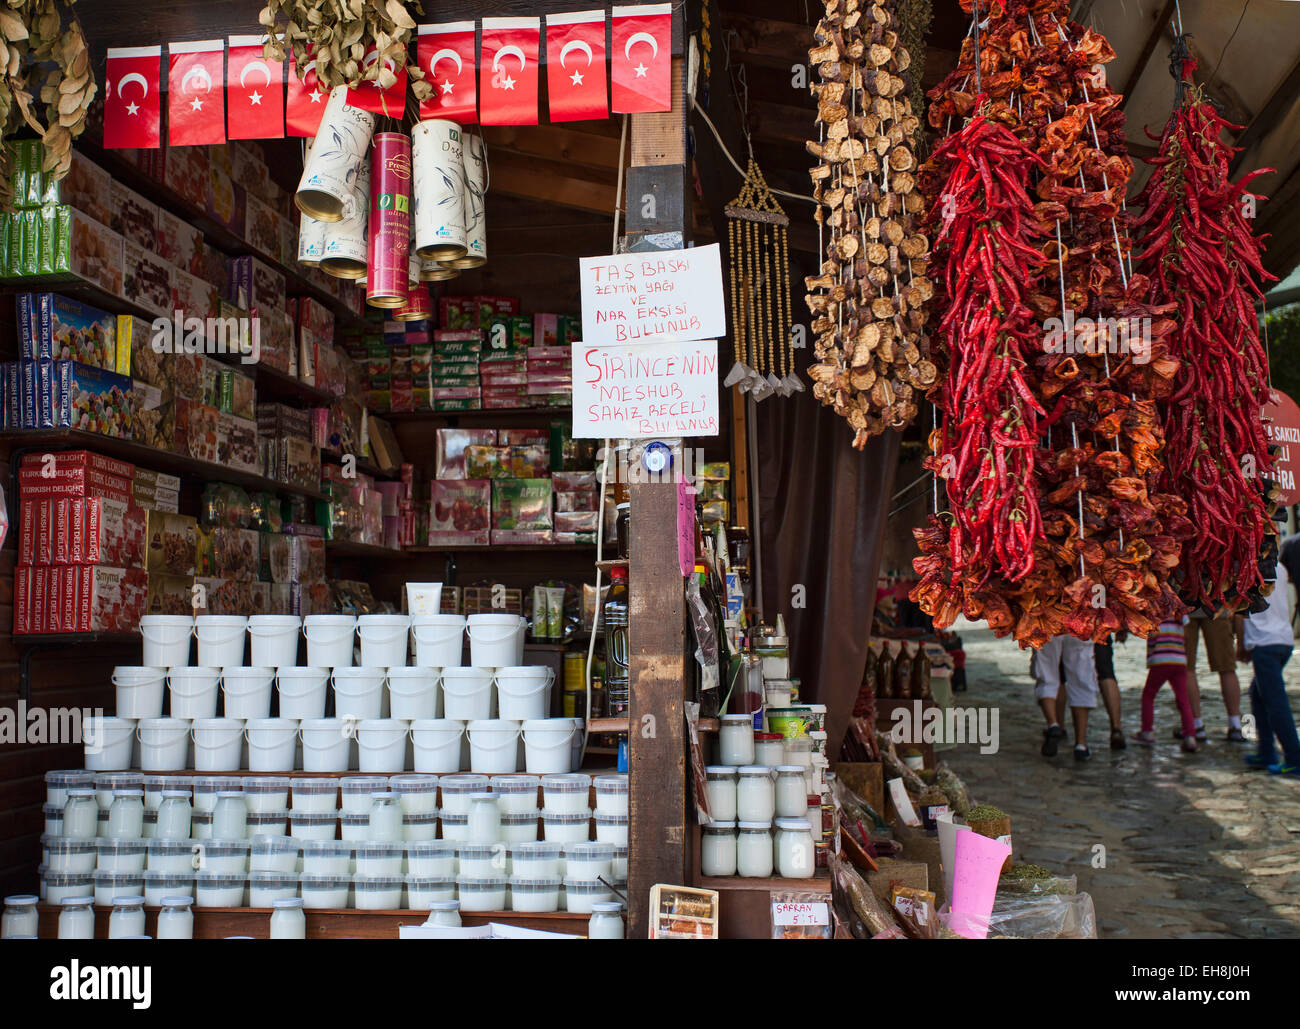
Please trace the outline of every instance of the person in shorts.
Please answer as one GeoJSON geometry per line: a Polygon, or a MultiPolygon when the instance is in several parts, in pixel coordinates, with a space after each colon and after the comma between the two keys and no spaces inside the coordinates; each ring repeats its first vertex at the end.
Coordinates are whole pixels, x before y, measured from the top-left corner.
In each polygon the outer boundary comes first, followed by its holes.
{"type": "Polygon", "coordinates": [[[1066,700],[1071,710],[1075,739],[1073,755],[1076,761],[1086,761],[1092,756],[1087,743],[1088,713],[1097,706],[1098,690],[1097,672],[1093,644],[1069,635],[1058,635],[1050,639],[1037,651],[1032,665],[1036,680],[1035,694],[1047,722],[1041,752],[1046,757],[1055,756],[1061,739],[1067,735],[1060,723],[1061,713],[1057,698],[1061,687],[1061,674],[1064,669],[1066,700]]]}
{"type": "MultiPolygon", "coordinates": [[[[1113,646],[1117,636],[1108,636],[1105,643],[1094,643],[1094,652],[1097,680],[1102,701],[1107,713],[1110,724],[1109,747],[1114,750],[1126,749],[1126,738],[1123,730],[1121,700],[1113,663],[1113,646]]],[[[1119,638],[1122,643],[1128,634],[1124,631],[1119,638]]]]}
{"type": "MultiPolygon", "coordinates": [[[[1236,642],[1232,618],[1211,617],[1202,610],[1192,614],[1184,629],[1187,675],[1187,691],[1198,741],[1203,741],[1208,737],[1203,723],[1199,685],[1196,672],[1198,636],[1204,638],[1208,662],[1211,670],[1219,676],[1221,692],[1228,719],[1227,741],[1243,743],[1240,712],[1241,692],[1236,667],[1236,642]]],[[[1181,738],[1181,729],[1176,729],[1175,734],[1181,738]]]]}

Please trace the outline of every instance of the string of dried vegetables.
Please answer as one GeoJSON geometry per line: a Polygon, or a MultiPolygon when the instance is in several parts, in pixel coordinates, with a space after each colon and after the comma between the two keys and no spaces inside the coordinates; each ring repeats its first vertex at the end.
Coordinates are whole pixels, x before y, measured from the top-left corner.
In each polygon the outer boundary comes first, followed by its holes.
{"type": "Polygon", "coordinates": [[[898,23],[890,3],[879,0],[824,0],[825,13],[815,29],[816,44],[808,53],[821,81],[814,86],[822,137],[806,146],[822,162],[810,172],[818,205],[814,215],[825,251],[818,275],[806,278],[817,362],[809,370],[815,396],[848,420],[857,448],[887,429],[903,427],[916,416],[918,394],[935,382],[936,368],[927,358],[926,305],[934,290],[927,276],[928,239],[917,230],[924,206],[916,185],[913,141],[921,125],[906,94],[910,55],[899,43],[898,23]]]}
{"type": "Polygon", "coordinates": [[[1198,87],[1191,84],[1194,60],[1187,55],[1181,62],[1182,78],[1174,111],[1161,138],[1158,154],[1147,161],[1156,168],[1135,203],[1144,211],[1133,223],[1144,230],[1135,265],[1153,281],[1155,292],[1175,305],[1177,326],[1169,338],[1172,354],[1183,362],[1178,388],[1162,407],[1166,445],[1161,490],[1186,497],[1197,534],[1185,543],[1179,572],[1180,594],[1188,605],[1239,609],[1257,597],[1276,549],[1267,473],[1272,465],[1261,415],[1269,393],[1267,359],[1260,342],[1255,306],[1265,281],[1276,280],[1261,264],[1262,238],[1254,236],[1248,220],[1260,198],[1246,188],[1253,179],[1274,170],[1261,168],[1232,183],[1228,171],[1235,149],[1222,142],[1224,130],[1241,131],[1221,117],[1198,87]]]}
{"type": "MultiPolygon", "coordinates": [[[[1025,386],[1037,405],[1032,482],[1038,498],[1041,529],[1028,537],[1033,562],[982,567],[964,538],[954,541],[963,489],[949,487],[950,510],[916,533],[922,556],[913,562],[923,578],[912,594],[939,626],[948,625],[959,611],[1030,647],[1061,633],[1099,640],[1121,628],[1145,637],[1162,619],[1182,609],[1167,580],[1180,554],[1179,539],[1190,531],[1182,501],[1156,490],[1163,440],[1155,400],[1171,392],[1178,363],[1169,357],[1166,338],[1173,328],[1167,309],[1149,302],[1147,277],[1131,274],[1124,195],[1130,173],[1118,96],[1107,86],[1104,65],[1115,56],[1104,37],[1069,20],[1067,0],[962,0],[973,21],[955,72],[931,91],[930,126],[943,130],[955,119],[982,118],[1007,128],[1036,158],[1025,170],[1039,170],[1031,219],[1044,241],[1025,267],[1024,304],[1044,323],[1033,341],[1023,341],[1025,386]],[[1135,341],[1127,330],[1132,318],[1144,327],[1135,341]]],[[[940,388],[929,393],[943,412],[930,466],[943,477],[955,470],[946,447],[960,452],[971,429],[1002,414],[987,407],[973,416],[940,388]]],[[[931,207],[942,204],[947,171],[933,159],[922,169],[921,186],[931,207]]],[[[955,383],[963,362],[950,332],[941,337],[947,363],[945,384],[955,383]]],[[[953,326],[958,339],[970,329],[969,323],[953,326]]]]}

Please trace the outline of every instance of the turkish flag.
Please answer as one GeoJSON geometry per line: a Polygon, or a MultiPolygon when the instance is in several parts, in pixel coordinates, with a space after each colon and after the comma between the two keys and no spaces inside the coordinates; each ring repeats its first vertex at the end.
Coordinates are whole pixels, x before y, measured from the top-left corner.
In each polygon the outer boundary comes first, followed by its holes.
{"type": "Polygon", "coordinates": [[[608,116],[605,40],[605,13],[602,9],[568,14],[548,15],[546,23],[549,114],[551,122],[602,119],[608,116]]]}
{"type": "Polygon", "coordinates": [[[264,35],[229,36],[228,47],[227,111],[228,135],[230,139],[280,139],[284,134],[283,62],[264,59],[263,54],[264,35]]]}
{"type": "Polygon", "coordinates": [[[329,95],[319,88],[314,63],[309,63],[302,79],[298,76],[293,58],[291,53],[287,78],[285,112],[286,134],[293,137],[314,137],[318,129],[329,95]]]}
{"type": "Polygon", "coordinates": [[[433,95],[420,103],[419,119],[440,118],[452,120],[463,125],[477,123],[475,24],[471,21],[418,26],[417,61],[433,88],[433,95]]]}
{"type": "Polygon", "coordinates": [[[161,45],[109,49],[106,55],[104,129],[104,147],[109,148],[158,148],[161,142],[160,119],[160,81],[161,45]]]}
{"type": "Polygon", "coordinates": [[[170,146],[217,145],[225,142],[224,81],[224,39],[169,44],[168,115],[168,140],[170,146]]]}
{"type": "Polygon", "coordinates": [[[540,42],[540,18],[486,18],[482,20],[482,44],[480,64],[483,70],[480,104],[480,122],[485,125],[534,125],[538,123],[538,66],[540,42]]]}
{"type": "Polygon", "coordinates": [[[611,54],[612,110],[617,113],[663,112],[671,110],[671,3],[615,8],[612,14],[612,50],[611,54]]]}
{"type": "MultiPolygon", "coordinates": [[[[408,76],[405,67],[398,73],[391,58],[385,58],[385,64],[396,73],[396,82],[386,90],[380,90],[376,81],[365,81],[354,87],[349,87],[349,105],[373,113],[401,120],[404,116],[408,76]]],[[[367,51],[363,60],[363,72],[368,70],[378,62],[378,50],[372,46],[367,51]]]]}

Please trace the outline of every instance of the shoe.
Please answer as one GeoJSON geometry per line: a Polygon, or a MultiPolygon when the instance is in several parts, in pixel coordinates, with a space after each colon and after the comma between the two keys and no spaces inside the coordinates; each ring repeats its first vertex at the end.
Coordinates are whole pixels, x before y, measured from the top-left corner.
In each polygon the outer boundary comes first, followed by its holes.
{"type": "Polygon", "coordinates": [[[1227,731],[1225,739],[1229,742],[1240,743],[1247,742],[1241,729],[1239,728],[1230,727],[1227,731]]]}
{"type": "Polygon", "coordinates": [[[1060,740],[1064,738],[1067,733],[1058,725],[1053,725],[1044,730],[1044,740],[1041,749],[1042,756],[1053,757],[1057,754],[1060,740]]]}
{"type": "Polygon", "coordinates": [[[1257,770],[1266,770],[1272,766],[1274,762],[1257,754],[1248,754],[1244,756],[1244,762],[1248,769],[1257,770]]]}
{"type": "Polygon", "coordinates": [[[1294,777],[1300,777],[1300,766],[1281,763],[1267,765],[1268,772],[1272,775],[1284,775],[1294,777]]]}
{"type": "Polygon", "coordinates": [[[1155,735],[1153,731],[1148,730],[1136,732],[1133,736],[1134,740],[1141,744],[1149,746],[1154,744],[1155,740],[1155,735]]]}
{"type": "Polygon", "coordinates": [[[1126,749],[1127,742],[1123,730],[1119,728],[1114,728],[1110,731],[1109,742],[1109,747],[1113,750],[1122,750],[1126,749]]]}
{"type": "Polygon", "coordinates": [[[1184,752],[1195,753],[1198,749],[1197,742],[1195,736],[1182,737],[1181,744],[1181,748],[1184,752]]]}
{"type": "MultiPolygon", "coordinates": [[[[1202,726],[1195,729],[1194,738],[1198,741],[1203,742],[1207,741],[1208,737],[1206,729],[1202,726]]],[[[1182,731],[1179,727],[1175,727],[1172,731],[1172,735],[1174,739],[1181,742],[1184,738],[1182,731]]]]}
{"type": "Polygon", "coordinates": [[[1090,749],[1085,745],[1076,745],[1073,750],[1073,757],[1076,762],[1082,762],[1090,760],[1092,755],[1090,749]]]}

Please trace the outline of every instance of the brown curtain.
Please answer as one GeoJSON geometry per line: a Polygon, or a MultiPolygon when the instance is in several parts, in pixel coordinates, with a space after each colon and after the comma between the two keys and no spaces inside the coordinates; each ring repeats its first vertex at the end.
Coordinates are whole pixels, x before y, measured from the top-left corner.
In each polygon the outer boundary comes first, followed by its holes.
{"type": "MultiPolygon", "coordinates": [[[[862,452],[851,448],[852,434],[844,420],[815,400],[805,375],[806,392],[783,399],[776,395],[756,405],[755,423],[758,471],[759,539],[764,613],[769,624],[783,613],[791,640],[791,674],[801,680],[801,699],[827,705],[828,756],[837,757],[863,675],[884,532],[898,457],[900,434],[894,431],[873,439],[862,452]],[[805,607],[792,607],[793,587],[806,586],[805,607]]],[[[799,365],[806,365],[810,351],[804,350],[799,365]]]]}

